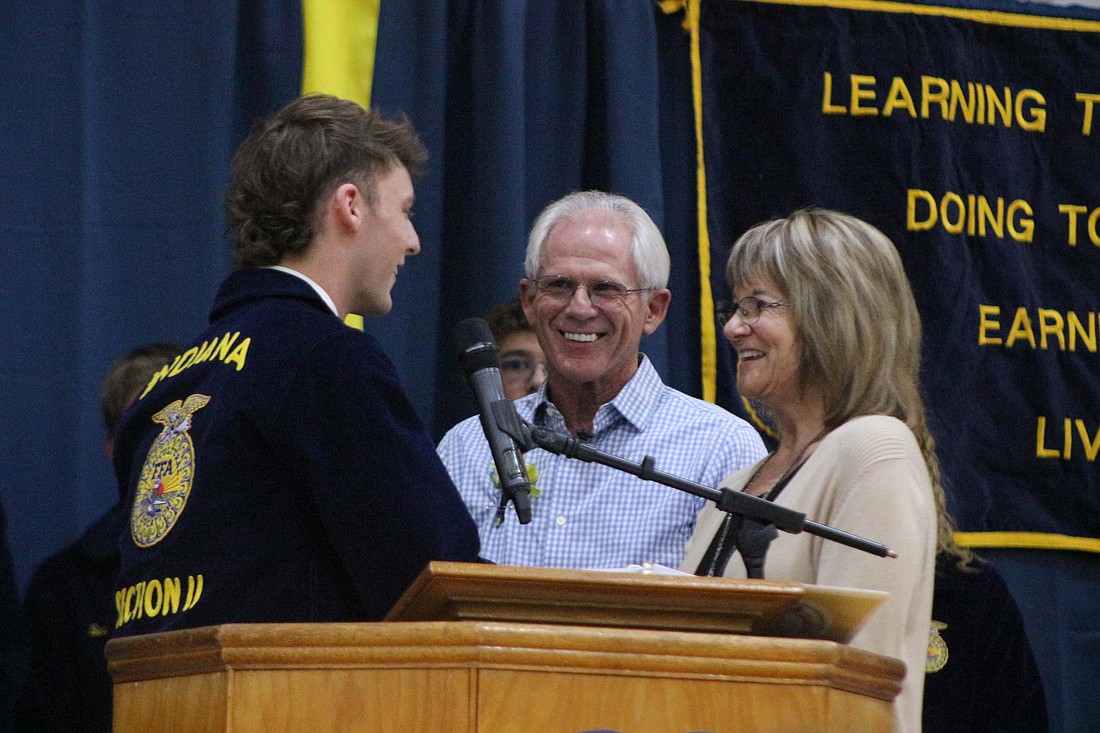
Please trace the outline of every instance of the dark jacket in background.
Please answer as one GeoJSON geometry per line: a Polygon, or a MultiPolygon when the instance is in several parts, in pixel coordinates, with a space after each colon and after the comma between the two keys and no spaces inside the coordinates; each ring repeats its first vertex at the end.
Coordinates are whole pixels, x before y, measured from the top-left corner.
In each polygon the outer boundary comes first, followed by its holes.
{"type": "MultiPolygon", "coordinates": [[[[947,650],[946,664],[939,671],[926,673],[923,709],[923,730],[927,733],[1045,733],[1048,729],[1045,695],[1020,612],[1004,582],[991,565],[979,562],[972,565],[976,572],[965,572],[957,568],[952,558],[941,554],[937,559],[932,619],[946,626],[938,632],[947,650]]],[[[939,646],[932,640],[930,647],[939,646]]]]}
{"type": "Polygon", "coordinates": [[[0,501],[0,733],[7,733],[11,730],[14,700],[21,686],[24,673],[25,642],[18,600],[18,594],[6,528],[6,518],[2,503],[0,501]]]}
{"type": "Polygon", "coordinates": [[[114,585],[118,569],[118,538],[122,520],[121,508],[116,505],[101,516],[76,542],[42,562],[33,574],[24,599],[24,612],[30,655],[26,681],[17,705],[15,730],[19,733],[109,733],[112,729],[112,687],[104,651],[109,632],[115,619],[114,585]]]}

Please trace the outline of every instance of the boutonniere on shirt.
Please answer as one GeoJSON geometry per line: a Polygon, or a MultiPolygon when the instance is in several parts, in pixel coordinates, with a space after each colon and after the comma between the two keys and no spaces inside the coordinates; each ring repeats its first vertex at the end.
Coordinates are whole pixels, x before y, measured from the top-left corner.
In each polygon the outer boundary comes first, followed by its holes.
{"type": "MultiPolygon", "coordinates": [[[[525,465],[530,486],[530,496],[533,500],[537,498],[542,494],[537,487],[537,480],[539,476],[539,471],[536,465],[529,463],[525,465]]],[[[490,479],[494,487],[499,491],[502,490],[498,473],[494,462],[490,462],[489,473],[490,479]]],[[[500,504],[495,521],[495,526],[499,526],[503,523],[504,519],[506,504],[502,501],[500,504]]]]}

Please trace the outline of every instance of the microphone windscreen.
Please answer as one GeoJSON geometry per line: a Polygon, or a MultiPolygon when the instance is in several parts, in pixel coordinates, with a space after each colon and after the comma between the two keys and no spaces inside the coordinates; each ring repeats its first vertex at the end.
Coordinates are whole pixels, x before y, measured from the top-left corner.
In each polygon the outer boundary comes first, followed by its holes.
{"type": "Polygon", "coordinates": [[[481,343],[495,344],[491,330],[484,318],[469,318],[458,323],[454,330],[454,340],[460,352],[464,351],[471,347],[481,343]]]}
{"type": "Polygon", "coordinates": [[[467,376],[486,368],[499,368],[499,358],[495,342],[490,328],[485,320],[481,318],[470,318],[462,321],[455,327],[454,338],[459,350],[459,359],[467,376]]]}

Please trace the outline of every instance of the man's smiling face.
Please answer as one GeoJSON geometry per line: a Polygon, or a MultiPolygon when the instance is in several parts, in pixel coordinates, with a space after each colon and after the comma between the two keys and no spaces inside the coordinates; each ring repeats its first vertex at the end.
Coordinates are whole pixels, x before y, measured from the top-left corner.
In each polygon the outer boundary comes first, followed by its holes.
{"type": "Polygon", "coordinates": [[[535,329],[546,356],[550,389],[581,389],[588,394],[609,399],[619,392],[637,370],[641,337],[656,330],[666,313],[670,294],[664,289],[653,292],[630,292],[620,297],[599,297],[610,289],[607,284],[617,284],[631,290],[639,287],[637,271],[632,254],[632,231],[618,214],[601,210],[587,210],[561,222],[552,228],[542,250],[538,278],[521,283],[525,314],[535,329]],[[580,285],[569,298],[558,297],[540,288],[538,283],[572,281],[580,285]],[[594,286],[598,294],[593,298],[590,286],[594,286]]]}

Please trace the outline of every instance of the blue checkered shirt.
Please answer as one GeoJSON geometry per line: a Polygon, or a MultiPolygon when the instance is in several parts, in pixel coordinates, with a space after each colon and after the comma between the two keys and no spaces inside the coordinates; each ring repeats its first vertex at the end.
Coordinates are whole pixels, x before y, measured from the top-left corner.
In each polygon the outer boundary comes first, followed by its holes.
{"type": "MultiPolygon", "coordinates": [[[[574,568],[619,568],[648,561],[677,568],[704,499],[609,467],[560,456],[535,448],[524,454],[532,484],[532,521],[521,526],[510,504],[500,522],[498,510],[501,494],[491,454],[477,415],[460,422],[446,434],[437,449],[480,531],[481,556],[498,564],[574,568]]],[[[717,406],[666,387],[646,357],[636,373],[615,398],[597,409],[590,447],[639,464],[646,455],[655,458],[655,470],[714,487],[731,471],[756,462],[766,454],[763,443],[753,426],[717,406]]],[[[539,392],[515,401],[520,417],[538,426],[565,433],[564,419],[547,397],[545,382],[539,392]]]]}

